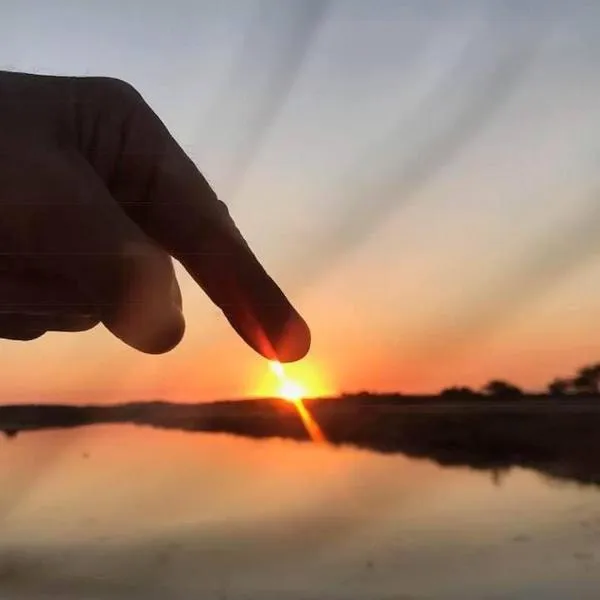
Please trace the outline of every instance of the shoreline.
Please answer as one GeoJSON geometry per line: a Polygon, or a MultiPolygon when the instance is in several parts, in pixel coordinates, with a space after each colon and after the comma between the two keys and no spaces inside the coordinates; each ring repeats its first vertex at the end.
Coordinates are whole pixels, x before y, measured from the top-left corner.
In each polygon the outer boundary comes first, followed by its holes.
{"type": "MultiPolygon", "coordinates": [[[[304,403],[326,436],[327,443],[336,446],[351,446],[385,454],[401,454],[413,458],[429,459],[443,466],[452,466],[499,472],[519,467],[535,470],[554,479],[567,480],[581,484],[600,486],[600,398],[560,398],[529,396],[505,400],[485,397],[458,399],[436,397],[352,395],[339,398],[307,399],[304,403]]],[[[192,404],[178,404],[160,401],[136,402],[108,405],[0,405],[0,440],[14,438],[27,432],[111,424],[125,424],[200,433],[223,433],[257,439],[284,438],[311,443],[296,407],[277,398],[192,404]]]]}

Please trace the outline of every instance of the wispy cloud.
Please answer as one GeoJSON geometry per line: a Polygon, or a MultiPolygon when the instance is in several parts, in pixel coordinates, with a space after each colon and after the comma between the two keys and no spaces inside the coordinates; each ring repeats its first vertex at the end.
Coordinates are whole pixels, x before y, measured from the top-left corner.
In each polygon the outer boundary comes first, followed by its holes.
{"type": "Polygon", "coordinates": [[[214,106],[207,116],[208,134],[203,134],[201,142],[211,141],[213,137],[224,137],[234,146],[228,162],[225,183],[219,187],[219,194],[231,204],[249,169],[259,154],[264,141],[286,102],[310,50],[312,42],[329,8],[330,0],[312,0],[300,2],[274,2],[270,0],[262,0],[255,18],[248,29],[236,61],[226,83],[217,95],[214,106]],[[217,133],[211,134],[211,127],[216,127],[217,133]],[[247,99],[241,101],[242,90],[247,99]]]}
{"type": "Polygon", "coordinates": [[[313,236],[310,246],[288,261],[296,274],[294,281],[299,288],[308,285],[327,272],[350,252],[360,247],[392,213],[416,200],[420,191],[472,141],[493,119],[507,102],[529,69],[541,38],[539,33],[523,28],[517,30],[511,22],[498,24],[490,14],[487,26],[466,48],[456,66],[449,71],[445,79],[418,111],[407,119],[376,147],[366,150],[332,192],[344,199],[344,210],[337,215],[335,221],[321,225],[321,237],[313,236]],[[385,165],[368,178],[364,175],[373,171],[374,165],[385,165]],[[398,146],[404,148],[404,156],[399,155],[398,146]]]}

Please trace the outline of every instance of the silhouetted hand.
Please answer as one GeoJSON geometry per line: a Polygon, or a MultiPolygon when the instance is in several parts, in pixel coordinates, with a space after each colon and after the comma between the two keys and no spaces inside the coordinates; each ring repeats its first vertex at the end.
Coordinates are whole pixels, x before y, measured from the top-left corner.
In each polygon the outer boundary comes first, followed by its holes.
{"type": "Polygon", "coordinates": [[[287,362],[302,358],[310,348],[310,330],[256,259],[232,221],[226,208],[163,124],[132,86],[117,79],[54,77],[0,71],[0,338],[33,339],[49,331],[84,331],[102,322],[112,333],[132,347],[147,353],[163,353],[175,347],[185,332],[181,297],[170,256],[176,257],[220,309],[239,335],[262,356],[287,362]]]}

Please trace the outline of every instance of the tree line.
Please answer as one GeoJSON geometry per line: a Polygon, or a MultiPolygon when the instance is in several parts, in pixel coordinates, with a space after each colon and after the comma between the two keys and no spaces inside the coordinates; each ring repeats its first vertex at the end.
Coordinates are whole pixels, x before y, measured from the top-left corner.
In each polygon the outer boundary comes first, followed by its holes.
{"type": "MultiPolygon", "coordinates": [[[[551,396],[558,397],[565,397],[571,395],[600,395],[600,363],[582,366],[572,377],[558,377],[549,382],[544,392],[551,396]]],[[[443,390],[440,396],[449,397],[472,395],[482,395],[498,397],[518,397],[528,393],[518,386],[508,381],[500,379],[495,379],[490,381],[478,391],[468,387],[451,387],[443,390]]]]}

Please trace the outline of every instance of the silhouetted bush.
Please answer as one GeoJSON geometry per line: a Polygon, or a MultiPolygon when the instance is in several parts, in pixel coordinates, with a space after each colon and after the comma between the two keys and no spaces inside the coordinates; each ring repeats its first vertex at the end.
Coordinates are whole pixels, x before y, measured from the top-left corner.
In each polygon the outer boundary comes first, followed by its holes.
{"type": "Polygon", "coordinates": [[[556,378],[548,385],[547,390],[550,395],[555,396],[564,396],[568,394],[572,391],[572,386],[570,380],[560,378],[556,378]]]}
{"type": "Polygon", "coordinates": [[[468,387],[464,386],[454,386],[444,389],[440,394],[440,396],[445,399],[471,399],[480,395],[475,391],[468,387]]]}
{"type": "Polygon", "coordinates": [[[571,384],[574,390],[579,393],[591,395],[597,395],[600,391],[600,364],[595,364],[583,367],[577,372],[577,373],[571,384]]]}
{"type": "Polygon", "coordinates": [[[502,398],[514,398],[523,396],[523,392],[520,388],[513,384],[502,380],[493,380],[486,384],[483,389],[484,393],[490,396],[502,398]]]}

